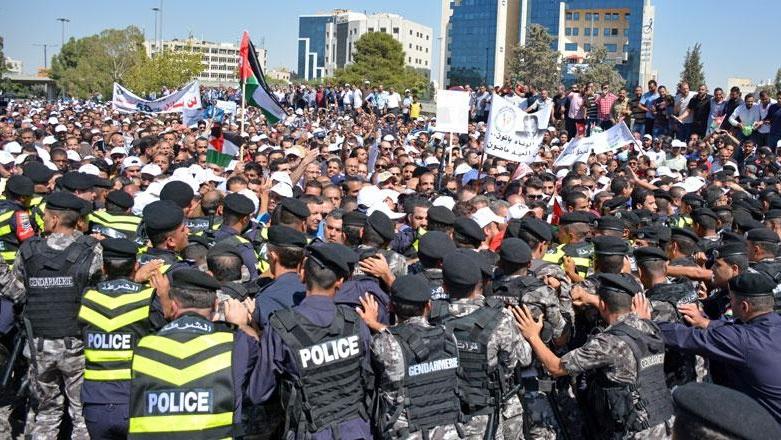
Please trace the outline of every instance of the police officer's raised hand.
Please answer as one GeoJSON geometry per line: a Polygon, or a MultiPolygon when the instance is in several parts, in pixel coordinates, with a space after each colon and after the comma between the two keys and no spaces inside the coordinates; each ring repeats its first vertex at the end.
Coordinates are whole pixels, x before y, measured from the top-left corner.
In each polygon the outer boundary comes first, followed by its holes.
{"type": "Polygon", "coordinates": [[[704,329],[708,327],[710,320],[703,315],[699,308],[697,304],[682,304],[678,306],[678,310],[681,314],[686,323],[687,323],[693,327],[698,328],[704,329]]]}
{"type": "Polygon", "coordinates": [[[376,298],[372,295],[368,293],[359,299],[361,306],[355,308],[356,312],[363,320],[369,329],[377,333],[387,327],[383,324],[378,321],[379,314],[379,306],[376,298]]]}
{"type": "Polygon", "coordinates": [[[649,301],[643,292],[635,294],[632,300],[632,312],[642,319],[649,320],[651,319],[651,311],[652,309],[649,301]]]}
{"type": "Polygon", "coordinates": [[[160,273],[158,269],[165,263],[162,259],[156,259],[150,261],[139,268],[136,272],[134,276],[134,281],[136,282],[143,283],[149,281],[152,276],[156,273],[160,273]]]}
{"type": "Polygon", "coordinates": [[[243,327],[248,325],[250,321],[250,315],[245,305],[241,302],[233,298],[229,298],[223,302],[225,320],[240,327],[243,327]]]}
{"type": "Polygon", "coordinates": [[[516,325],[526,340],[531,340],[539,337],[543,327],[543,319],[541,314],[536,320],[531,311],[525,305],[521,306],[512,306],[511,309],[516,321],[516,325]]]}

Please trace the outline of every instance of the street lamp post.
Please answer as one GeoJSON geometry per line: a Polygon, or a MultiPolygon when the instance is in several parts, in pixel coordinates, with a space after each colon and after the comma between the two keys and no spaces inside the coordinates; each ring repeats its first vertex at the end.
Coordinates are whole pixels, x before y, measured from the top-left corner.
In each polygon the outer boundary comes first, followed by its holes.
{"type": "Polygon", "coordinates": [[[70,23],[70,19],[62,17],[55,19],[60,22],[61,22],[61,47],[64,47],[65,33],[65,29],[66,23],[70,23]]]}
{"type": "MultiPolygon", "coordinates": [[[[153,45],[154,49],[158,50],[159,52],[158,39],[158,13],[160,12],[160,8],[155,7],[150,9],[154,12],[155,18],[154,44],[153,45]]],[[[156,52],[153,49],[152,53],[156,52]]]]}
{"type": "Polygon", "coordinates": [[[48,57],[47,52],[49,47],[53,48],[58,46],[46,43],[40,43],[38,44],[34,44],[34,46],[41,47],[43,48],[44,70],[48,68],[48,57]]]}

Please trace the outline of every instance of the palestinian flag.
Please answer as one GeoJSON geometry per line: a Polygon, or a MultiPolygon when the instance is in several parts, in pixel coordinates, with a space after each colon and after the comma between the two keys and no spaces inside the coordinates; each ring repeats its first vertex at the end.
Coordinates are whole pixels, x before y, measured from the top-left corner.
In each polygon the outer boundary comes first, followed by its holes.
{"type": "Polygon", "coordinates": [[[212,130],[207,151],[207,163],[213,164],[224,168],[228,166],[232,160],[237,159],[240,152],[240,148],[242,141],[241,137],[236,132],[227,132],[223,133],[220,125],[216,123],[212,130]]]}
{"type": "Polygon", "coordinates": [[[250,40],[248,32],[243,32],[240,48],[239,73],[241,82],[244,87],[244,96],[247,106],[253,106],[261,109],[269,124],[274,124],[286,117],[286,113],[284,109],[276,99],[272,93],[265,80],[262,70],[258,61],[254,46],[250,40]]]}

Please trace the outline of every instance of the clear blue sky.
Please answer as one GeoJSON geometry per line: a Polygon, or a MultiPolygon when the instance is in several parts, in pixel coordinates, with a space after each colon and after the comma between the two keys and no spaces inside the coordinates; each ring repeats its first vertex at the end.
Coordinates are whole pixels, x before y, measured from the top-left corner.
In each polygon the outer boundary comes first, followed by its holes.
{"type": "MultiPolygon", "coordinates": [[[[663,83],[672,84],[677,80],[686,48],[697,42],[703,43],[706,78],[710,86],[725,85],[728,77],[748,77],[756,81],[773,78],[781,63],[781,53],[775,33],[781,13],[781,0],[653,0],[656,6],[654,66],[663,83]]],[[[257,47],[263,39],[269,52],[269,67],[285,66],[296,69],[297,15],[340,8],[371,12],[391,12],[432,27],[435,35],[439,35],[440,0],[397,0],[391,1],[361,0],[254,0],[238,1],[164,0],[164,39],[183,38],[190,34],[211,41],[238,41],[242,30],[248,29],[257,47]]],[[[121,28],[133,24],[143,29],[149,39],[154,34],[154,14],[151,8],[159,6],[159,0],[116,1],[112,0],[24,0],[0,2],[0,33],[5,39],[5,55],[23,60],[26,72],[32,73],[43,64],[42,48],[33,45],[37,43],[60,44],[60,25],[56,17],[66,17],[72,19],[66,28],[66,38],[87,36],[109,27],[121,28]]],[[[433,68],[438,69],[438,40],[434,39],[433,68]]],[[[50,49],[50,55],[59,49],[50,49]]]]}

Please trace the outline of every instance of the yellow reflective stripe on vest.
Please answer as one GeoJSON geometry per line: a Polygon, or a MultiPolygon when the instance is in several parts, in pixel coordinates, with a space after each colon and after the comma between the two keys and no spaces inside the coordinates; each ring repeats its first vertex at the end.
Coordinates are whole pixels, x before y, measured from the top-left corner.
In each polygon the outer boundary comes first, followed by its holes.
{"type": "Polygon", "coordinates": [[[128,312],[112,318],[108,318],[101,314],[85,306],[81,306],[78,317],[83,320],[88,322],[106,332],[111,332],[120,328],[141,320],[148,318],[149,314],[149,306],[145,306],[128,312]]]}
{"type": "MultiPolygon", "coordinates": [[[[132,368],[134,372],[138,372],[169,383],[175,386],[180,386],[231,367],[232,352],[228,351],[204,360],[182,369],[178,369],[154,360],[136,354],[133,358],[132,368]]],[[[200,352],[206,348],[197,351],[200,352]]]]}
{"type": "Polygon", "coordinates": [[[226,413],[212,414],[180,415],[162,416],[131,417],[129,421],[129,432],[134,433],[161,433],[191,431],[196,431],[228,426],[233,423],[233,412],[224,412],[226,413]]]}
{"type": "Polygon", "coordinates": [[[154,335],[150,335],[142,338],[137,347],[146,348],[163,353],[167,355],[181,359],[191,356],[214,346],[226,343],[233,342],[233,334],[226,332],[217,332],[203,335],[184,343],[181,343],[165,337],[154,335]]]}
{"type": "Polygon", "coordinates": [[[107,227],[121,231],[134,233],[136,232],[141,221],[141,218],[130,215],[117,215],[111,214],[105,211],[97,211],[89,215],[89,221],[100,224],[107,227]]]}
{"type": "Polygon", "coordinates": [[[13,263],[15,260],[16,255],[17,251],[0,251],[0,258],[3,260],[7,263],[13,263]]]}
{"type": "Polygon", "coordinates": [[[1,213],[0,214],[0,222],[3,222],[8,220],[14,215],[15,211],[11,210],[1,213]]]}
{"type": "Polygon", "coordinates": [[[102,350],[84,349],[85,359],[91,362],[101,363],[110,362],[131,361],[133,354],[133,350],[102,350]]]}
{"type": "Polygon", "coordinates": [[[96,303],[108,309],[113,310],[122,306],[141,301],[151,297],[153,289],[149,288],[136,293],[128,293],[115,297],[107,295],[95,290],[90,290],[85,294],[84,298],[88,300],[96,303]]]}
{"type": "Polygon", "coordinates": [[[83,378],[86,380],[99,381],[114,381],[131,380],[131,369],[103,370],[97,370],[85,369],[83,378]]]}

